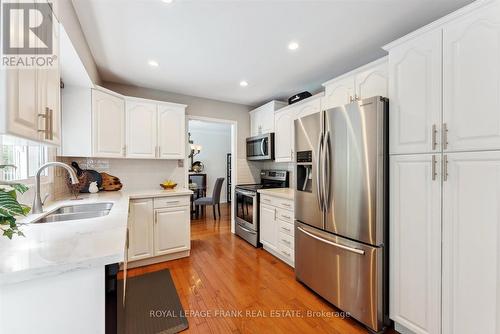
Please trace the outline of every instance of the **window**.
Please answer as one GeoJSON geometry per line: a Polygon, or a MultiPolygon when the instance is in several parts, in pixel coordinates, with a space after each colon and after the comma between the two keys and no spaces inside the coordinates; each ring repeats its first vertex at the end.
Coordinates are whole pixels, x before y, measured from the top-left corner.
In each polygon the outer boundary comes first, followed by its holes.
{"type": "MultiPolygon", "coordinates": [[[[0,164],[4,165],[8,164],[15,165],[18,169],[10,168],[1,169],[0,173],[1,179],[10,181],[15,180],[25,180],[34,177],[39,167],[48,161],[48,147],[41,144],[33,143],[13,137],[4,135],[0,137],[0,147],[1,149],[0,164]]],[[[42,173],[43,177],[48,175],[46,170],[42,173]]]]}

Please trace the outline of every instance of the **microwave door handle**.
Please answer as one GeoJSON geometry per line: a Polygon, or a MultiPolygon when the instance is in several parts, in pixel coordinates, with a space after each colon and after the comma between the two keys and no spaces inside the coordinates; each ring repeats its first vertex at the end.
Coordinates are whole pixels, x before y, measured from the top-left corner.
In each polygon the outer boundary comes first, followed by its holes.
{"type": "Polygon", "coordinates": [[[265,149],[264,147],[265,139],[262,139],[260,142],[260,147],[262,156],[265,156],[265,149]]]}

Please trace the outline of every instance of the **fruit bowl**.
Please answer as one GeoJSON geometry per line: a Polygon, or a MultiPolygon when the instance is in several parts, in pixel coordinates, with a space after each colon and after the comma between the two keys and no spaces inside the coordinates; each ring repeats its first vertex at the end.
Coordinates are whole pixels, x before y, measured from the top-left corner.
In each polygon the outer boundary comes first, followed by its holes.
{"type": "Polygon", "coordinates": [[[167,184],[169,185],[164,184],[160,184],[161,187],[166,190],[171,190],[173,189],[178,185],[175,183],[171,184],[167,184]]]}

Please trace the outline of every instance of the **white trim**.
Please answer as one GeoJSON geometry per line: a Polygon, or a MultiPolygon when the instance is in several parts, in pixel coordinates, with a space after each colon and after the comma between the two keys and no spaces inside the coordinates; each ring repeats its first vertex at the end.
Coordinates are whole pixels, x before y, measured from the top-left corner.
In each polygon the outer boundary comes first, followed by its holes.
{"type": "Polygon", "coordinates": [[[187,108],[188,105],[158,100],[149,99],[145,98],[129,96],[122,96],[124,97],[126,101],[133,101],[137,102],[150,103],[166,105],[176,107],[187,108]]]}
{"type": "Polygon", "coordinates": [[[484,6],[494,3],[497,0],[477,0],[472,3],[461,8],[441,18],[418,29],[394,41],[383,46],[382,49],[388,51],[406,42],[430,31],[436,29],[440,29],[451,21],[455,20],[467,14],[484,6]]]}
{"type": "Polygon", "coordinates": [[[382,64],[385,62],[388,62],[388,57],[387,55],[383,57],[371,62],[361,66],[355,69],[340,75],[328,81],[323,83],[322,86],[325,87],[336,81],[341,80],[347,77],[354,75],[382,64]]]}
{"type": "Polygon", "coordinates": [[[93,89],[109,94],[122,99],[126,98],[128,96],[123,95],[111,90],[98,85],[93,85],[92,89],[93,89]]]}
{"type": "MultiPolygon", "coordinates": [[[[222,123],[231,125],[231,199],[233,204],[235,192],[235,187],[237,183],[237,174],[238,138],[238,122],[234,120],[223,119],[201,116],[192,115],[186,114],[186,138],[188,138],[187,134],[189,130],[188,124],[189,120],[194,120],[210,122],[215,123],[222,123]]],[[[234,207],[231,203],[231,233],[235,234],[235,216],[234,207]]],[[[188,175],[188,169],[189,159],[186,154],[186,158],[184,159],[185,175],[185,179],[187,188],[189,184],[188,175]]],[[[187,146],[187,139],[186,144],[187,146]]]]}

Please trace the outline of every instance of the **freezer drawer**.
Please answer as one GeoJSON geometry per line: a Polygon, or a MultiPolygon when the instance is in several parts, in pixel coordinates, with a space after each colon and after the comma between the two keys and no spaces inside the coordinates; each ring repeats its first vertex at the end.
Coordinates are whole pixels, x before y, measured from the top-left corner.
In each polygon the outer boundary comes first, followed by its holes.
{"type": "Polygon", "coordinates": [[[296,278],[327,300],[345,312],[349,312],[351,316],[376,331],[383,329],[385,315],[383,274],[383,248],[370,246],[339,237],[300,223],[296,221],[295,228],[295,268],[296,278]]]}

